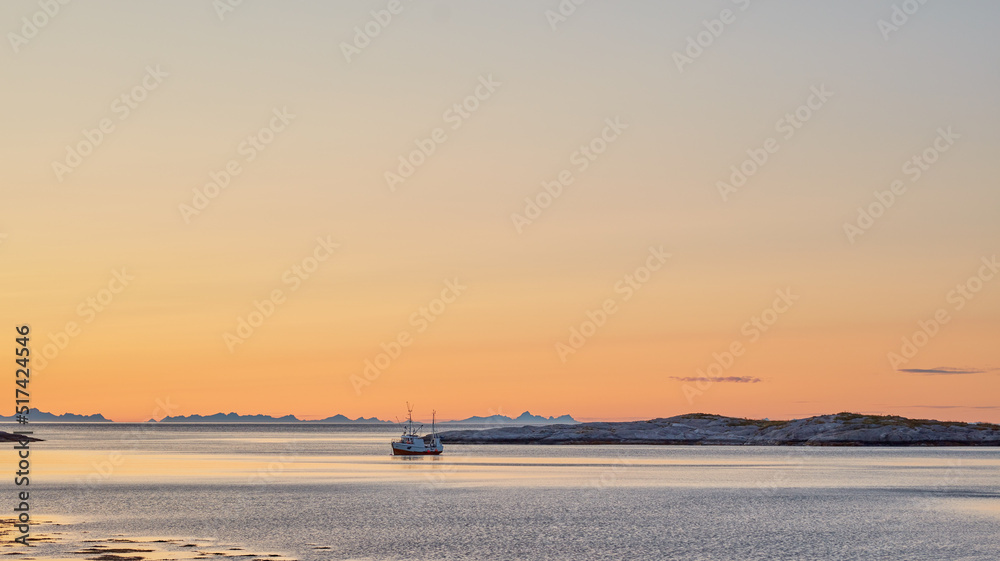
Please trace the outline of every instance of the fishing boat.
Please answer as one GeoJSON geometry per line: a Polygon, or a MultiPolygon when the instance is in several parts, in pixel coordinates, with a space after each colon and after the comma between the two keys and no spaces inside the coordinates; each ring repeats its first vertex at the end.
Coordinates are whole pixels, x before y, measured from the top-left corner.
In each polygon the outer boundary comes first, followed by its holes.
{"type": "Polygon", "coordinates": [[[412,419],[412,408],[407,402],[408,415],[407,421],[403,424],[403,432],[400,438],[391,442],[393,455],[438,455],[444,452],[440,437],[436,436],[435,421],[436,411],[432,411],[432,429],[430,434],[423,436],[419,436],[418,431],[423,427],[416,425],[412,419]]]}

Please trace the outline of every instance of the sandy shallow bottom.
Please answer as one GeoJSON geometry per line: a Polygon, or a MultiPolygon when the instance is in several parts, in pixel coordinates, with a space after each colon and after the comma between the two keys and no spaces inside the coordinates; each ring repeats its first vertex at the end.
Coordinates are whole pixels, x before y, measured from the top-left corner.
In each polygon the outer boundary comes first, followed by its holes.
{"type": "MultiPolygon", "coordinates": [[[[67,519],[58,520],[49,517],[32,522],[28,548],[13,540],[22,534],[15,526],[16,520],[12,518],[0,519],[0,555],[13,559],[28,561],[192,561],[210,559],[232,559],[240,561],[299,561],[293,557],[278,553],[248,549],[240,545],[202,538],[189,539],[172,537],[115,535],[107,537],[92,536],[90,531],[79,529],[67,519]]],[[[315,550],[330,550],[329,546],[317,544],[305,544],[315,550]]]]}

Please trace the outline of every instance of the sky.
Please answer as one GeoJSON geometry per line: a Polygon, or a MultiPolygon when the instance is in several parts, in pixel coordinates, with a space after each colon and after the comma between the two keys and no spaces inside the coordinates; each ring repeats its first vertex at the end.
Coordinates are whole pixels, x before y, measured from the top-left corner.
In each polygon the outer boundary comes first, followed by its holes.
{"type": "Polygon", "coordinates": [[[362,2],[193,0],[155,2],[11,0],[0,5],[0,104],[4,134],[0,136],[0,325],[31,327],[31,405],[49,412],[101,413],[117,422],[220,412],[395,418],[412,402],[417,418],[532,413],[612,421],[697,412],[778,419],[848,411],[970,421],[1000,421],[1000,219],[1000,108],[1000,5],[990,2],[723,0],[685,2],[368,0],[362,2]]]}

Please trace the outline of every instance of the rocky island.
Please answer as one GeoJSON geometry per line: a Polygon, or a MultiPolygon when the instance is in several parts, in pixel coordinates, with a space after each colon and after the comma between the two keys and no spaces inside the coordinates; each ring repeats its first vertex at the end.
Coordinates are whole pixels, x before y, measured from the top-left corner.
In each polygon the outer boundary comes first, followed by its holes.
{"type": "Polygon", "coordinates": [[[440,432],[444,444],[645,444],[668,445],[769,445],[869,446],[1000,446],[1000,425],[913,419],[896,416],[884,416],[843,413],[782,421],[756,420],[697,413],[635,422],[591,422],[572,425],[557,425],[506,427],[481,430],[460,430],[440,432]]]}
{"type": "Polygon", "coordinates": [[[5,431],[0,431],[0,441],[9,442],[21,442],[25,441],[32,442],[39,442],[44,440],[42,439],[29,436],[9,433],[5,431]]]}

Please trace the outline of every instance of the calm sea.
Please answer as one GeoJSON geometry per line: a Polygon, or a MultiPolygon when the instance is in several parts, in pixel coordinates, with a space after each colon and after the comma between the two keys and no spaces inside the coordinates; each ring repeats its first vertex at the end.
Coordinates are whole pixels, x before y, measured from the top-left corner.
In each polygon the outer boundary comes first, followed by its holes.
{"type": "MultiPolygon", "coordinates": [[[[371,425],[32,425],[46,442],[33,444],[31,455],[31,510],[36,547],[21,559],[174,560],[225,558],[234,560],[431,559],[479,560],[536,559],[596,560],[600,559],[755,560],[997,560],[1000,556],[1000,448],[875,448],[596,446],[446,446],[444,455],[434,458],[393,458],[388,445],[397,428],[371,425]]],[[[13,529],[4,525],[4,555],[21,549],[10,544],[13,529]]],[[[12,512],[16,490],[11,481],[6,499],[12,512]]]]}

